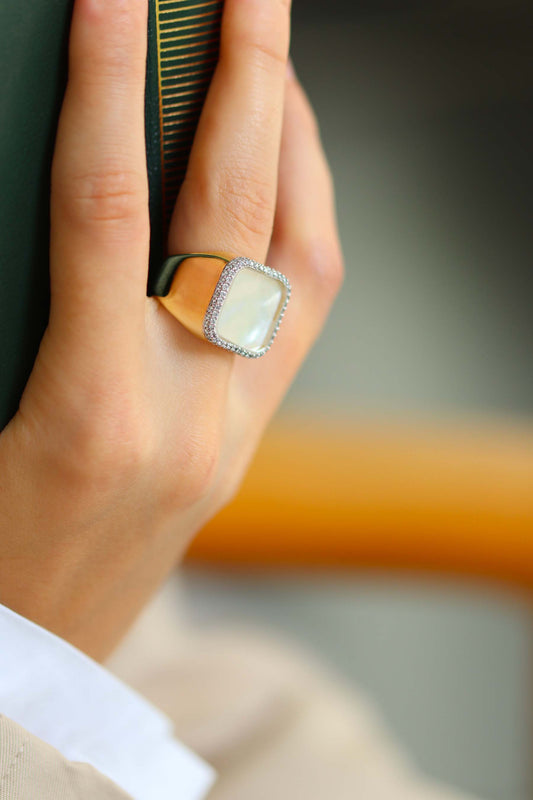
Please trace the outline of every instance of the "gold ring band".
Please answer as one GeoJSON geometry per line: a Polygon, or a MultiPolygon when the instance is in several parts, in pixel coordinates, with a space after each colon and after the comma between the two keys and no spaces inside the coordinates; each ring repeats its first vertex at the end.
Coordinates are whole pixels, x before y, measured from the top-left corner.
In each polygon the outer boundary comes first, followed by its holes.
{"type": "Polygon", "coordinates": [[[196,336],[222,348],[248,358],[256,358],[265,354],[270,348],[277,333],[291,294],[290,282],[285,275],[250,258],[219,253],[191,253],[170,256],[163,264],[158,298],[168,311],[196,336]]]}

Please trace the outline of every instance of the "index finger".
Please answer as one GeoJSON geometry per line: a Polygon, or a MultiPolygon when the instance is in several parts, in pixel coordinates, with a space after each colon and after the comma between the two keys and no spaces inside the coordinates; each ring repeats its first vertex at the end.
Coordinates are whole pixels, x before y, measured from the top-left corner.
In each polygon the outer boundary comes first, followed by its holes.
{"type": "Polygon", "coordinates": [[[51,328],[67,324],[70,338],[78,336],[100,353],[122,340],[130,346],[135,327],[140,331],[144,319],[149,240],[148,193],[144,123],[144,102],[147,38],[148,0],[76,0],[71,23],[68,84],[59,122],[52,172],[51,215],[51,328]]]}

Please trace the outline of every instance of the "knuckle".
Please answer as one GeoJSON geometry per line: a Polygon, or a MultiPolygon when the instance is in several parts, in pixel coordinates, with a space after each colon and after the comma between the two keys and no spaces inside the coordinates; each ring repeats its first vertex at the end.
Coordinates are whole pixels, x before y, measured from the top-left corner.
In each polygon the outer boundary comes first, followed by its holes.
{"type": "Polygon", "coordinates": [[[259,174],[259,169],[248,166],[218,168],[217,172],[206,163],[191,176],[190,172],[186,176],[177,200],[177,207],[182,218],[191,220],[202,218],[217,220],[219,225],[235,233],[235,237],[256,247],[258,238],[271,237],[274,223],[275,205],[275,186],[259,174]]]}
{"type": "Polygon", "coordinates": [[[238,230],[247,240],[251,234],[253,238],[271,235],[274,221],[275,201],[273,194],[272,187],[269,183],[258,178],[253,178],[238,171],[234,171],[223,176],[218,188],[219,205],[229,215],[232,225],[237,225],[238,230]]]}
{"type": "Polygon", "coordinates": [[[191,470],[191,476],[189,479],[189,497],[192,502],[197,502],[205,497],[210,492],[214,479],[219,459],[219,448],[217,444],[213,439],[208,442],[201,436],[199,446],[197,441],[192,447],[187,450],[188,460],[191,470]]]}
{"type": "Polygon", "coordinates": [[[306,275],[318,296],[322,297],[331,302],[339,291],[343,283],[345,273],[343,256],[339,243],[325,239],[319,239],[306,243],[303,249],[303,262],[306,266],[306,275]]]}
{"type": "Polygon", "coordinates": [[[179,451],[179,473],[177,479],[171,481],[169,501],[172,505],[182,510],[200,502],[209,495],[214,484],[220,456],[220,444],[216,435],[211,435],[208,431],[198,428],[194,432],[190,432],[182,442],[179,451]]]}
{"type": "Polygon", "coordinates": [[[233,24],[228,29],[227,40],[223,30],[221,53],[223,59],[227,54],[241,62],[243,57],[250,63],[269,70],[273,68],[285,69],[290,35],[289,10],[291,3],[287,0],[266,3],[262,0],[255,0],[255,8],[251,11],[246,4],[240,4],[235,0],[230,11],[234,11],[233,24]]]}
{"type": "Polygon", "coordinates": [[[266,40],[258,35],[249,34],[240,44],[250,51],[250,55],[254,62],[267,70],[271,70],[273,66],[280,69],[285,68],[287,56],[285,49],[278,40],[266,40]]]}
{"type": "Polygon", "coordinates": [[[233,458],[225,461],[224,470],[219,470],[216,483],[210,495],[210,506],[217,512],[234,502],[240,493],[246,475],[256,452],[260,439],[260,431],[252,432],[248,427],[245,434],[238,434],[241,441],[237,448],[234,447],[233,458]]]}
{"type": "Polygon", "coordinates": [[[121,416],[120,420],[113,419],[108,429],[104,428],[100,431],[98,456],[100,463],[103,463],[109,473],[118,477],[123,481],[127,479],[132,480],[141,474],[155,460],[155,437],[150,436],[150,429],[144,420],[142,426],[139,420],[133,420],[129,423],[124,424],[124,420],[121,416]]]}
{"type": "Polygon", "coordinates": [[[52,184],[53,195],[73,221],[84,224],[105,223],[131,227],[137,226],[147,215],[147,192],[144,177],[130,170],[110,168],[100,171],[78,174],[65,179],[58,177],[52,184]]]}
{"type": "Polygon", "coordinates": [[[82,419],[73,413],[65,414],[60,435],[54,437],[54,443],[50,451],[56,474],[63,474],[66,485],[76,493],[84,496],[95,494],[103,498],[129,486],[150,467],[155,457],[155,439],[152,435],[149,427],[139,414],[127,410],[124,403],[120,409],[111,409],[106,414],[101,408],[97,414],[83,415],[82,419]]]}
{"type": "Polygon", "coordinates": [[[78,458],[81,476],[85,483],[108,492],[129,485],[143,473],[152,460],[152,448],[146,431],[140,432],[133,428],[127,429],[123,424],[111,425],[109,423],[88,431],[78,438],[78,458]]]}

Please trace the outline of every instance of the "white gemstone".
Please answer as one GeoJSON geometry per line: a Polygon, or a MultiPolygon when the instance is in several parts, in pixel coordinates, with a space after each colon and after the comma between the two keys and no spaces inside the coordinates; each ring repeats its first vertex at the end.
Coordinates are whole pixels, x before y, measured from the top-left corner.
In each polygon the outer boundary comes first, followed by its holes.
{"type": "Polygon", "coordinates": [[[285,285],[277,279],[251,268],[244,268],[237,273],[233,280],[218,316],[217,325],[217,333],[224,340],[253,352],[258,352],[269,343],[284,303],[287,291],[285,285]]]}

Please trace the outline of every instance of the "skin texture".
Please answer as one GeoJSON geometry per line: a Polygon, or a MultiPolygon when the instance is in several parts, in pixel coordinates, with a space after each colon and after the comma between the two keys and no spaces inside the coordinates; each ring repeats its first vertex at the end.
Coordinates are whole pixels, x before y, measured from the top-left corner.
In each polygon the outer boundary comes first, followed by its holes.
{"type": "Polygon", "coordinates": [[[144,119],[147,0],[76,0],[71,28],[69,79],[59,124],[52,173],[51,208],[51,319],[17,414],[0,436],[0,602],[51,630],[98,659],[105,658],[173,567],[198,529],[233,497],[265,428],[321,328],[342,281],[343,261],[337,229],[333,183],[314,114],[302,88],[287,66],[290,32],[289,0],[225,0],[220,57],[197,130],[186,177],[176,204],[169,237],[170,252],[219,251],[249,256],[288,275],[294,293],[272,351],[257,361],[245,360],[193,337],[153,298],[146,298],[149,228],[144,119]]]}

